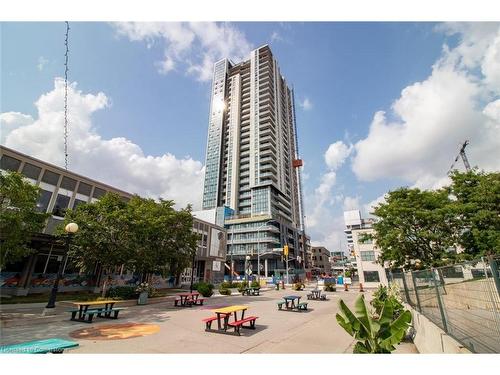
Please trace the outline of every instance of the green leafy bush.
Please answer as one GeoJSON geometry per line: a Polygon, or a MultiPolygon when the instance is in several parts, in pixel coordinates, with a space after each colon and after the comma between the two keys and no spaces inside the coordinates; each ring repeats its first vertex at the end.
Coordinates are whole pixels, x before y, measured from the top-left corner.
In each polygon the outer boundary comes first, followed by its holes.
{"type": "Polygon", "coordinates": [[[248,281],[242,281],[241,283],[237,283],[239,284],[238,289],[239,292],[241,292],[246,288],[247,288],[249,284],[248,285],[248,281]]]}
{"type": "Polygon", "coordinates": [[[256,288],[260,287],[260,283],[257,281],[255,280],[251,282],[251,286],[252,288],[256,288]]]}
{"type": "Polygon", "coordinates": [[[225,288],[220,287],[222,288],[219,289],[219,293],[222,295],[231,295],[231,291],[229,289],[225,288]]]}
{"type": "Polygon", "coordinates": [[[388,288],[382,285],[381,284],[375,292],[374,292],[372,301],[370,303],[375,310],[375,312],[379,317],[385,304],[387,300],[392,306],[394,317],[397,318],[404,311],[404,307],[400,299],[399,293],[399,289],[392,286],[388,288]]]}
{"type": "Polygon", "coordinates": [[[334,283],[325,283],[324,287],[324,291],[335,292],[336,290],[336,284],[334,283]]]}
{"type": "Polygon", "coordinates": [[[220,284],[220,289],[227,289],[232,287],[231,284],[231,282],[229,282],[225,281],[220,284]]]}
{"type": "Polygon", "coordinates": [[[358,340],[354,348],[353,353],[390,353],[395,350],[395,346],[401,342],[411,322],[411,314],[409,310],[404,310],[396,319],[394,316],[393,306],[390,299],[386,299],[384,303],[380,315],[376,316],[370,313],[365,305],[364,295],[360,295],[355,303],[355,314],[348,308],[342,300],[339,301],[340,310],[342,314],[336,314],[336,319],[340,326],[344,328],[346,332],[358,340]]]}
{"type": "Polygon", "coordinates": [[[305,288],[305,284],[298,282],[294,284],[293,287],[294,290],[299,291],[303,290],[305,288]]]}
{"type": "Polygon", "coordinates": [[[138,293],[135,286],[116,286],[114,287],[113,287],[108,290],[107,297],[115,299],[134,299],[138,297],[138,293]]]}
{"type": "Polygon", "coordinates": [[[214,285],[209,283],[203,282],[199,282],[201,283],[196,283],[196,289],[201,295],[205,297],[209,297],[213,295],[213,293],[214,285]]]}

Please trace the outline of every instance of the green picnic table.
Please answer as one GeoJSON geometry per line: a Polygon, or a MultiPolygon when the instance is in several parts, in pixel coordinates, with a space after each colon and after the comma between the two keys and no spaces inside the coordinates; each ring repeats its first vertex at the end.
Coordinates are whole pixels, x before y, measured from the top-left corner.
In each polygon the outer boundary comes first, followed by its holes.
{"type": "Polygon", "coordinates": [[[0,346],[0,353],[5,354],[35,354],[56,353],[62,353],[66,349],[76,347],[79,345],[78,343],[73,341],[56,338],[51,338],[53,339],[48,339],[31,341],[22,343],[3,346],[0,346]]]}

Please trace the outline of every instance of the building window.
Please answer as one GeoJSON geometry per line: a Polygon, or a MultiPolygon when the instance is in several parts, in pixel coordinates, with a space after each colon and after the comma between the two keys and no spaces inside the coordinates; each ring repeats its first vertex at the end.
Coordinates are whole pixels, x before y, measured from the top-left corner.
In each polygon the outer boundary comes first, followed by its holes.
{"type": "Polygon", "coordinates": [[[21,163],[21,161],[17,159],[10,157],[6,155],[3,155],[1,159],[0,166],[2,170],[8,170],[12,171],[17,172],[21,163]]]}
{"type": "Polygon", "coordinates": [[[79,199],[75,199],[73,205],[73,209],[75,209],[80,205],[85,204],[88,202],[79,199]]]}
{"type": "Polygon", "coordinates": [[[93,197],[98,199],[99,198],[106,194],[106,191],[97,187],[96,186],[93,193],[93,197]]]}
{"type": "Polygon", "coordinates": [[[375,261],[375,252],[373,251],[360,251],[361,256],[361,260],[364,261],[375,261]]]}
{"type": "Polygon", "coordinates": [[[31,164],[27,163],[25,163],[22,172],[25,176],[34,180],[38,180],[41,170],[41,168],[31,164]]]}
{"type": "Polygon", "coordinates": [[[365,282],[380,282],[379,274],[378,271],[364,271],[364,276],[365,282]]]}
{"type": "Polygon", "coordinates": [[[322,256],[319,256],[319,260],[322,261],[322,256]]]}
{"type": "Polygon", "coordinates": [[[45,190],[41,190],[40,195],[38,199],[36,209],[40,212],[46,212],[50,202],[52,196],[52,192],[45,190]]]}
{"type": "Polygon", "coordinates": [[[53,215],[61,217],[64,217],[66,209],[68,208],[70,200],[70,197],[65,195],[59,194],[58,193],[54,207],[52,211],[53,215]]]}
{"type": "Polygon", "coordinates": [[[57,185],[59,178],[60,175],[56,173],[46,170],[42,178],[42,182],[44,182],[51,185],[57,185]]]}
{"type": "Polygon", "coordinates": [[[371,244],[373,243],[373,239],[365,234],[361,234],[358,238],[358,243],[361,244],[371,244]]]}
{"type": "Polygon", "coordinates": [[[77,192],[84,195],[89,196],[90,196],[91,191],[92,187],[91,185],[81,182],[80,183],[77,192]]]}
{"type": "Polygon", "coordinates": [[[63,176],[60,187],[65,189],[68,190],[72,191],[75,189],[76,185],[76,180],[70,178],[65,176],[63,176]]]}

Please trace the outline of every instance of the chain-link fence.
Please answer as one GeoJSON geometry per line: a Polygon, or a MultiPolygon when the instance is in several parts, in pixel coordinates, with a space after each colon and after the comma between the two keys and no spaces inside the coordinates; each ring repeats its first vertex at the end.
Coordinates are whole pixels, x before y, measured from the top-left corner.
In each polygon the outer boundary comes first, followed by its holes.
{"type": "Polygon", "coordinates": [[[500,257],[497,256],[436,268],[400,273],[391,273],[390,278],[401,286],[403,300],[417,310],[474,353],[500,353],[500,257]]]}

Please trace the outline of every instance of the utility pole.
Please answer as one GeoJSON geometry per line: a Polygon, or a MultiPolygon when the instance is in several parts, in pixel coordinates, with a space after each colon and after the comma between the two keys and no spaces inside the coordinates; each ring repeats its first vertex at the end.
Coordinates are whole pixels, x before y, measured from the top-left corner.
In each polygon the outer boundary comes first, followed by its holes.
{"type": "Polygon", "coordinates": [[[231,228],[231,234],[230,259],[230,281],[232,285],[233,279],[233,264],[234,240],[234,225],[232,225],[231,228]]]}

